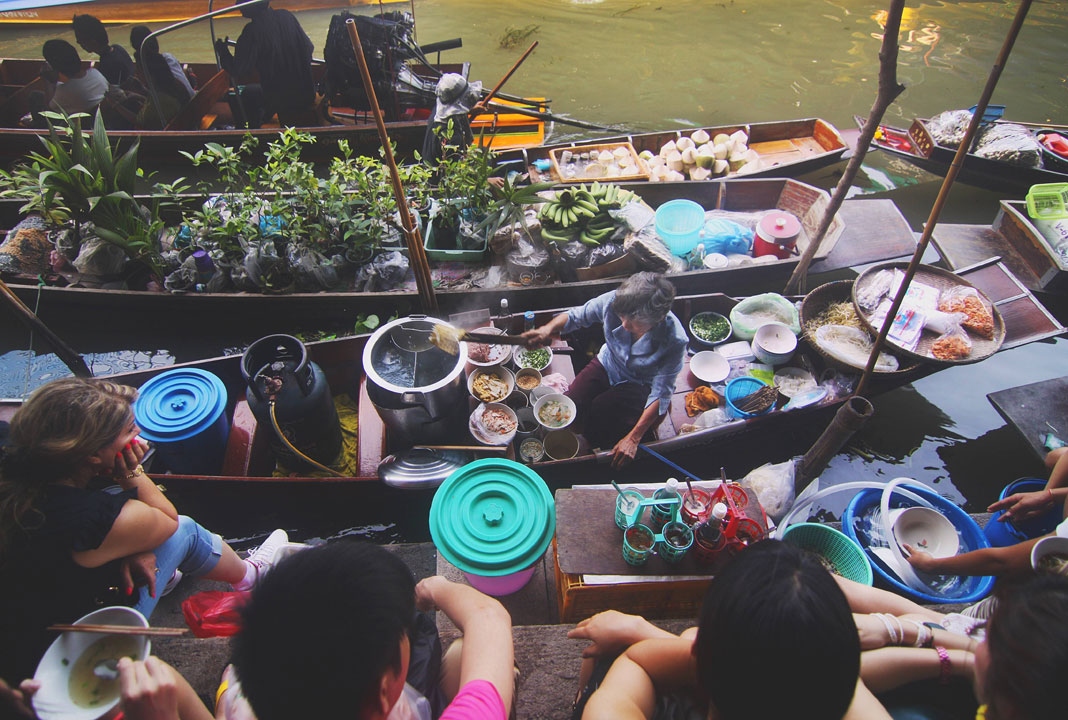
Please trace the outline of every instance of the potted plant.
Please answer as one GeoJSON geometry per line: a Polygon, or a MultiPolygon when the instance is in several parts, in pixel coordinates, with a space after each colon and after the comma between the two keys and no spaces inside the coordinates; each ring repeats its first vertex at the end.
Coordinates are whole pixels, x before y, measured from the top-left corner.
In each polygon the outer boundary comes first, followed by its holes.
{"type": "MultiPolygon", "coordinates": [[[[480,137],[477,142],[463,148],[447,146],[437,166],[435,174],[437,180],[430,209],[426,242],[429,257],[436,259],[452,259],[467,260],[480,258],[486,247],[486,234],[478,226],[485,218],[493,201],[489,180],[492,170],[492,152],[480,137]],[[454,256],[446,253],[455,249],[463,254],[454,256]],[[444,256],[438,251],[446,251],[444,256]]],[[[451,122],[439,131],[451,136],[451,122]]]]}

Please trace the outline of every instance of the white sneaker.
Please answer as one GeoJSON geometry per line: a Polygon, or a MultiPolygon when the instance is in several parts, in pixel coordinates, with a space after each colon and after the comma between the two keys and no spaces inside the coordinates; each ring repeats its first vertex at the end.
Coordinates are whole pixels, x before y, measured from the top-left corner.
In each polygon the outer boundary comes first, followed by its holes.
{"type": "Polygon", "coordinates": [[[166,596],[172,592],[182,579],[183,575],[181,571],[176,569],[170,579],[168,580],[160,594],[160,598],[166,596]]]}
{"type": "Polygon", "coordinates": [[[275,556],[279,549],[288,543],[288,534],[282,529],[275,529],[257,549],[250,554],[246,561],[255,567],[257,571],[256,583],[271,569],[274,563],[275,556]]]}

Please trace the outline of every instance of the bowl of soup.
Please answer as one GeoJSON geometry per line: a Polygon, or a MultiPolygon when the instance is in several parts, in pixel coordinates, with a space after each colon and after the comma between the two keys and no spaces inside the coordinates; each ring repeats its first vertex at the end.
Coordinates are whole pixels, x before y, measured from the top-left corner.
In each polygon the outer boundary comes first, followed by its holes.
{"type": "MultiPolygon", "coordinates": [[[[108,672],[123,656],[144,661],[152,650],[148,636],[89,632],[69,631],[60,634],[41,658],[33,678],[41,683],[41,689],[33,696],[32,703],[40,720],[94,720],[106,714],[118,704],[120,699],[120,685],[117,673],[108,672]]],[[[117,606],[99,609],[75,621],[74,625],[115,625],[148,628],[148,620],[134,608],[117,606]]]]}

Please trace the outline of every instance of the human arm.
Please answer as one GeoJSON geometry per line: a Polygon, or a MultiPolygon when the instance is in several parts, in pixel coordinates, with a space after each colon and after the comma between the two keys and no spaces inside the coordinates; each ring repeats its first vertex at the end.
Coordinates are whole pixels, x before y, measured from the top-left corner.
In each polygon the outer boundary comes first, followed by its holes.
{"type": "Polygon", "coordinates": [[[123,657],[118,664],[122,709],[126,720],[211,720],[213,716],[184,677],[170,666],[153,655],[142,662],[123,657]]]}
{"type": "Polygon", "coordinates": [[[568,313],[560,313],[552,318],[549,322],[539,327],[524,332],[520,335],[525,341],[525,347],[532,349],[543,347],[549,345],[553,337],[557,336],[561,333],[567,322],[568,318],[568,313]]]}
{"type": "Polygon", "coordinates": [[[902,545],[907,552],[907,560],[917,570],[931,574],[948,575],[978,576],[993,575],[999,576],[1026,572],[1030,570],[1030,556],[1031,550],[1038,539],[1032,539],[1011,546],[984,548],[943,558],[936,558],[907,544],[902,545]]]}
{"type": "Polygon", "coordinates": [[[568,638],[589,640],[591,644],[584,648],[581,656],[588,657],[614,654],[629,646],[646,639],[661,638],[676,638],[673,634],[653,624],[641,616],[622,613],[614,610],[608,610],[581,621],[567,633],[568,638]]]}
{"type": "Polygon", "coordinates": [[[865,685],[863,681],[858,678],[857,684],[852,702],[842,720],[891,720],[892,716],[887,712],[885,708],[865,685]]]}
{"type": "Polygon", "coordinates": [[[646,639],[628,648],[613,664],[599,687],[587,702],[582,716],[584,720],[621,720],[651,718],[655,707],[657,691],[696,686],[696,666],[692,651],[693,641],[681,638],[646,639]]]}
{"type": "Polygon", "coordinates": [[[1068,448],[1058,448],[1048,453],[1045,460],[1047,466],[1050,470],[1050,476],[1043,490],[1032,492],[1015,493],[1006,498],[997,501],[988,507],[988,512],[1003,511],[1000,521],[1022,521],[1046,512],[1054,507],[1061,509],[1063,518],[1064,507],[1068,501],[1068,448]]]}
{"type": "MultiPolygon", "coordinates": [[[[868,689],[877,694],[891,690],[906,684],[920,680],[941,678],[943,671],[943,662],[937,650],[933,648],[918,648],[891,647],[863,652],[861,656],[861,678],[868,689]]],[[[949,659],[948,672],[950,677],[972,678],[974,665],[974,654],[966,650],[946,649],[949,659]]]]}
{"type": "Polygon", "coordinates": [[[621,439],[614,445],[611,466],[614,469],[619,469],[634,459],[643,436],[659,417],[660,400],[656,400],[646,407],[633,428],[621,439]]]}
{"type": "Polygon", "coordinates": [[[416,604],[419,609],[426,611],[436,608],[442,611],[464,635],[460,664],[460,688],[474,680],[486,680],[495,686],[505,708],[511,707],[514,689],[514,662],[511,618],[501,603],[469,586],[452,582],[441,576],[432,576],[419,582],[416,587],[416,604]]]}
{"type": "Polygon", "coordinates": [[[923,625],[921,621],[885,615],[881,618],[875,614],[854,613],[853,617],[857,628],[861,649],[865,651],[894,646],[916,647],[917,642],[924,642],[923,647],[943,646],[949,649],[974,650],[975,641],[967,636],[923,625]]]}
{"type": "Polygon", "coordinates": [[[34,680],[24,680],[17,689],[10,686],[0,677],[0,716],[6,717],[35,719],[37,716],[33,709],[31,702],[32,695],[39,689],[40,683],[34,680]]]}

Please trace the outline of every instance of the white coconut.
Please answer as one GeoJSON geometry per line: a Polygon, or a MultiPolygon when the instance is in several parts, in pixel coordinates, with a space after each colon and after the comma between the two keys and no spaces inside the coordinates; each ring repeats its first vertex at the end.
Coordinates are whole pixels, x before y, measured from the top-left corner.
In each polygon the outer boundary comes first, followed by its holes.
{"type": "Polygon", "coordinates": [[[730,153],[729,143],[725,142],[723,143],[716,143],[713,145],[714,155],[717,160],[726,160],[730,153]]]}
{"type": "Polygon", "coordinates": [[[748,161],[744,154],[732,154],[728,159],[730,169],[735,172],[748,162],[748,161]]]}
{"type": "Polygon", "coordinates": [[[664,158],[667,158],[672,152],[676,151],[676,144],[673,140],[667,142],[660,148],[659,155],[664,158]]]}
{"type": "Polygon", "coordinates": [[[629,168],[635,165],[633,158],[628,154],[619,158],[617,163],[620,168],[629,168]]]}
{"type": "Polygon", "coordinates": [[[697,151],[691,147],[682,151],[681,156],[684,164],[688,166],[694,166],[697,162],[697,151]]]}
{"type": "Polygon", "coordinates": [[[629,149],[625,147],[621,146],[612,151],[614,156],[617,160],[621,159],[625,157],[629,158],[631,154],[629,149]]]}
{"type": "Polygon", "coordinates": [[[684,168],[684,164],[681,153],[677,150],[674,150],[666,159],[666,164],[669,169],[680,173],[684,168]]]}
{"type": "Polygon", "coordinates": [[[669,171],[665,178],[666,181],[678,182],[683,181],[687,178],[680,172],[676,171],[669,171]]]}
{"type": "Polygon", "coordinates": [[[688,137],[680,137],[676,142],[676,146],[679,151],[683,151],[687,149],[692,148],[696,145],[692,139],[688,137]]]}
{"type": "Polygon", "coordinates": [[[719,133],[714,136],[713,141],[715,145],[727,144],[730,140],[730,136],[725,133],[719,133]]]}
{"type": "Polygon", "coordinates": [[[617,165],[612,165],[607,167],[605,173],[605,177],[619,177],[621,174],[620,169],[617,165]]]}
{"type": "Polygon", "coordinates": [[[647,162],[652,161],[656,156],[652,151],[648,150],[644,150],[639,154],[639,158],[647,162]]]}
{"type": "Polygon", "coordinates": [[[703,129],[699,129],[693,133],[690,138],[695,144],[700,145],[704,144],[708,142],[710,138],[708,132],[703,129]]]}
{"type": "Polygon", "coordinates": [[[598,155],[597,160],[603,164],[607,165],[614,162],[615,157],[610,151],[606,150],[602,150],[598,155]]]}
{"type": "Polygon", "coordinates": [[[723,175],[727,173],[729,169],[729,162],[724,159],[717,159],[714,164],[712,169],[714,174],[718,176],[723,175]]]}
{"type": "Polygon", "coordinates": [[[694,167],[689,170],[689,176],[691,180],[701,181],[702,180],[707,180],[711,175],[711,170],[703,167],[694,167]]]}

